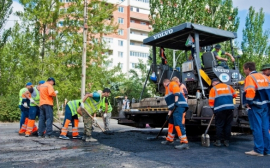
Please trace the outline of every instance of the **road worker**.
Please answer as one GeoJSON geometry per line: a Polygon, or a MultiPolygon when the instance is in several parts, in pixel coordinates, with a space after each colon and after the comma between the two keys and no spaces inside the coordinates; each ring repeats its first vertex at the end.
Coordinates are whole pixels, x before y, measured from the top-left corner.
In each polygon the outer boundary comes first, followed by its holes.
{"type": "Polygon", "coordinates": [[[56,96],[58,93],[58,91],[55,91],[53,87],[54,84],[55,86],[55,79],[51,77],[47,79],[47,80],[44,84],[40,85],[40,110],[39,123],[38,136],[40,139],[43,135],[45,130],[46,130],[45,134],[45,138],[53,138],[54,136],[52,135],[53,131],[52,125],[53,123],[53,97],[57,97],[56,96]]]}
{"type": "Polygon", "coordinates": [[[28,117],[27,128],[25,133],[25,137],[28,137],[33,134],[37,132],[38,130],[37,126],[35,124],[35,120],[37,116],[38,118],[40,113],[39,106],[40,95],[39,91],[40,85],[45,83],[45,81],[43,80],[41,80],[38,86],[28,89],[28,91],[23,95],[28,96],[25,94],[28,94],[32,97],[27,97],[30,101],[29,118],[28,117]]]}
{"type": "Polygon", "coordinates": [[[92,93],[90,93],[86,94],[81,103],[79,108],[78,108],[77,112],[82,114],[84,125],[84,132],[85,136],[82,138],[87,142],[96,142],[97,140],[92,137],[92,135],[91,137],[93,120],[89,115],[94,115],[92,114],[97,113],[100,108],[100,106],[102,102],[102,97],[104,97],[106,93],[94,92],[92,93]]]}
{"type": "Polygon", "coordinates": [[[32,83],[27,83],[27,88],[24,88],[27,90],[22,90],[22,93],[20,97],[21,97],[21,110],[23,114],[23,115],[25,118],[23,124],[20,129],[19,131],[19,135],[25,135],[26,130],[28,121],[29,113],[30,104],[30,100],[28,99],[27,98],[27,97],[31,97],[32,96],[28,93],[28,89],[32,89],[32,83]]]}
{"type": "Polygon", "coordinates": [[[111,117],[112,107],[109,101],[108,97],[109,97],[111,92],[110,89],[106,88],[103,91],[104,95],[101,106],[102,108],[102,114],[103,112],[102,116],[104,124],[104,129],[107,131],[109,131],[110,119],[111,117]]]}
{"type": "Polygon", "coordinates": [[[217,64],[220,66],[221,66],[226,69],[230,69],[229,68],[227,64],[228,59],[227,58],[223,58],[222,55],[225,55],[231,58],[231,61],[234,62],[235,60],[233,56],[229,53],[225,52],[221,50],[221,45],[219,44],[217,44],[212,51],[214,55],[217,60],[217,64]]]}
{"type": "Polygon", "coordinates": [[[22,95],[22,94],[28,90],[28,88],[31,88],[32,87],[32,83],[30,82],[28,82],[24,88],[20,89],[19,94],[19,107],[21,111],[20,124],[20,128],[21,128],[25,121],[25,117],[24,113],[23,113],[21,108],[22,104],[22,98],[23,100],[22,95]]]}
{"type": "Polygon", "coordinates": [[[184,126],[183,127],[182,121],[183,113],[187,110],[188,106],[186,101],[183,95],[180,91],[180,89],[179,84],[175,81],[171,81],[170,83],[169,79],[163,79],[163,84],[166,89],[165,98],[165,100],[168,106],[169,111],[167,116],[167,120],[169,120],[169,125],[168,134],[165,141],[160,142],[163,144],[173,144],[174,137],[176,132],[180,140],[180,145],[175,146],[176,149],[188,149],[189,147],[184,126]],[[169,118],[169,117],[173,111],[172,117],[169,118]]]}
{"type": "MultiPolygon", "coordinates": [[[[262,65],[262,66],[261,70],[264,75],[267,76],[269,81],[270,81],[270,64],[266,64],[262,65]]],[[[270,132],[270,101],[268,105],[269,109],[268,107],[269,121],[269,134],[270,132]]]]}
{"type": "Polygon", "coordinates": [[[67,140],[71,138],[67,137],[68,127],[71,121],[72,125],[72,138],[75,139],[79,139],[83,138],[79,135],[78,128],[79,122],[78,117],[78,113],[81,115],[83,115],[80,113],[82,112],[77,112],[78,107],[79,108],[81,101],[82,100],[72,100],[67,103],[65,109],[65,117],[62,129],[61,128],[61,133],[59,137],[60,139],[67,140]]]}
{"type": "Polygon", "coordinates": [[[215,115],[216,136],[216,141],[214,145],[220,147],[221,145],[221,140],[223,132],[224,134],[224,144],[227,148],[229,146],[229,142],[231,135],[231,126],[233,119],[233,113],[234,109],[233,98],[234,98],[238,97],[234,89],[230,86],[226,84],[220,82],[219,79],[215,78],[211,80],[212,84],[212,87],[209,94],[209,106],[212,108],[215,115]]]}
{"type": "Polygon", "coordinates": [[[269,124],[268,105],[270,96],[270,92],[269,81],[267,77],[261,74],[256,71],[256,67],[254,62],[248,62],[244,64],[243,69],[246,76],[244,90],[244,102],[248,110],[248,116],[250,124],[254,139],[254,150],[244,153],[248,155],[259,156],[270,155],[270,136],[268,131],[269,129],[269,124]]]}

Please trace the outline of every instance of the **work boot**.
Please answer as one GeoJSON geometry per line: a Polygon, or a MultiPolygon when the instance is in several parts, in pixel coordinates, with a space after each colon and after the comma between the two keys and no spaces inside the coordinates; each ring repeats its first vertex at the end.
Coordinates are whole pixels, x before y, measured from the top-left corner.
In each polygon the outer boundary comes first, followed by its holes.
{"type": "Polygon", "coordinates": [[[85,142],[97,142],[97,139],[92,138],[91,136],[87,136],[85,139],[85,142]]]}
{"type": "Polygon", "coordinates": [[[216,140],[216,142],[214,144],[215,146],[220,147],[221,145],[221,144],[220,140],[216,140]]]}
{"type": "Polygon", "coordinates": [[[166,145],[170,145],[174,144],[174,141],[169,141],[165,140],[167,141],[163,141],[160,143],[166,145]]]}
{"type": "Polygon", "coordinates": [[[71,139],[69,137],[62,135],[61,136],[60,134],[59,139],[67,140],[71,139]]]}
{"type": "Polygon", "coordinates": [[[38,138],[43,138],[43,136],[42,135],[38,135],[38,138]]]}
{"type": "Polygon", "coordinates": [[[82,136],[82,140],[85,140],[86,138],[86,136],[82,136]]]}
{"type": "Polygon", "coordinates": [[[229,140],[224,140],[224,145],[227,147],[229,147],[229,140]]]}
{"type": "Polygon", "coordinates": [[[25,134],[25,137],[29,137],[30,135],[29,134],[25,134]]]}
{"type": "Polygon", "coordinates": [[[255,156],[265,156],[262,154],[258,153],[253,150],[252,151],[246,152],[245,153],[245,154],[255,156]]]}
{"type": "Polygon", "coordinates": [[[189,147],[188,143],[182,143],[182,144],[175,146],[175,148],[180,150],[183,149],[189,149],[189,147]]]}
{"type": "Polygon", "coordinates": [[[78,135],[76,136],[71,137],[74,139],[82,139],[82,136],[78,135]]]}

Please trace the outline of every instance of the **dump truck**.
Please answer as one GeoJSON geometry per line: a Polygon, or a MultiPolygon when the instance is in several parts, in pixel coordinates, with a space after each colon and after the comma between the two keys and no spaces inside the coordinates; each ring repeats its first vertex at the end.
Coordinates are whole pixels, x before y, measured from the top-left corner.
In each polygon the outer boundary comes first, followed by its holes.
{"type": "MultiPolygon", "coordinates": [[[[142,91],[140,100],[136,103],[133,103],[130,109],[124,111],[120,109],[121,116],[118,117],[119,124],[125,124],[128,122],[137,127],[144,127],[146,123],[153,127],[161,127],[165,121],[168,110],[164,97],[142,98],[147,83],[150,79],[150,75],[156,75],[156,80],[149,82],[154,82],[156,85],[157,92],[164,94],[165,90],[163,83],[163,79],[170,79],[175,76],[179,78],[182,83],[186,85],[188,92],[188,104],[189,108],[186,112],[186,126],[204,126],[208,124],[214,111],[209,107],[208,102],[209,93],[211,88],[211,79],[216,78],[225,83],[233,87],[237,92],[238,96],[234,101],[235,108],[234,111],[233,128],[249,128],[249,125],[247,112],[242,102],[244,79],[239,70],[238,60],[241,56],[234,56],[233,39],[237,38],[237,33],[191,23],[184,23],[160,32],[143,40],[144,45],[148,45],[152,47],[152,63],[142,91]],[[230,69],[225,69],[217,64],[217,61],[211,49],[212,49],[214,45],[226,41],[230,42],[231,52],[235,59],[235,61],[230,69]],[[164,49],[171,49],[174,51],[181,51],[185,53],[185,59],[181,66],[181,68],[171,67],[165,64],[157,64],[157,55],[156,51],[161,48],[164,49]],[[190,46],[187,46],[187,39],[192,37],[193,41],[190,46]],[[204,53],[200,55],[200,47],[207,49],[204,53]],[[189,52],[194,59],[189,59],[190,55],[189,52]]],[[[173,52],[173,57],[175,57],[175,52],[173,52]]]]}

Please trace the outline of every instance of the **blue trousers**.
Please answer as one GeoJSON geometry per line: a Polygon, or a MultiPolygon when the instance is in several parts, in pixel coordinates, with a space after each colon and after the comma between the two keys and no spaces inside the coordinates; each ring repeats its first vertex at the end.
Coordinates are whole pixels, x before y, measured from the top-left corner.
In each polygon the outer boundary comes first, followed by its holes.
{"type": "Polygon", "coordinates": [[[261,109],[253,106],[252,105],[250,110],[249,108],[248,114],[251,130],[252,130],[254,139],[254,151],[261,154],[270,154],[270,136],[268,131],[269,129],[269,121],[268,108],[263,108],[261,109]]]}
{"type": "Polygon", "coordinates": [[[66,105],[65,110],[65,118],[63,123],[63,127],[65,125],[66,119],[70,120],[72,124],[72,127],[75,127],[74,123],[74,119],[78,119],[78,115],[76,115],[72,116],[72,113],[68,105],[66,105]]]}
{"type": "Polygon", "coordinates": [[[185,108],[177,107],[179,108],[176,108],[173,114],[173,122],[177,133],[180,139],[180,136],[182,136],[186,135],[186,133],[184,125],[182,123],[182,119],[184,111],[185,113],[185,108]],[[178,129],[179,127],[181,129],[179,130],[178,129]],[[181,133],[179,132],[180,131],[181,131],[181,133]]]}
{"type": "Polygon", "coordinates": [[[221,61],[217,64],[220,66],[221,66],[225,69],[229,69],[229,68],[226,62],[222,61],[221,61]]]}
{"type": "Polygon", "coordinates": [[[46,130],[46,131],[45,135],[49,135],[48,136],[52,135],[53,131],[52,125],[53,123],[53,106],[47,105],[44,105],[40,106],[40,111],[39,122],[39,126],[38,135],[41,136],[42,136],[44,131],[46,130]]]}
{"type": "Polygon", "coordinates": [[[39,117],[40,113],[40,110],[38,106],[30,106],[29,113],[29,118],[30,120],[34,120],[37,118],[35,117],[39,117]]]}
{"type": "Polygon", "coordinates": [[[21,105],[19,105],[20,111],[21,111],[20,122],[20,128],[21,128],[25,121],[25,116],[21,108],[21,105]]]}

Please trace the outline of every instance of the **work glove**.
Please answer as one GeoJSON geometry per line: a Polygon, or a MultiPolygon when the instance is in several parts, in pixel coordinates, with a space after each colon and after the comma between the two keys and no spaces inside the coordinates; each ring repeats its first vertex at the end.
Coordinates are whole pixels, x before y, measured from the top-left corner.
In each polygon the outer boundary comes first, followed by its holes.
{"type": "Polygon", "coordinates": [[[103,116],[105,119],[107,116],[107,114],[105,112],[103,116]]]}
{"type": "Polygon", "coordinates": [[[29,108],[26,102],[22,105],[26,108],[29,108]]]}
{"type": "Polygon", "coordinates": [[[83,108],[84,108],[84,103],[82,101],[80,107],[83,108]]]}
{"type": "Polygon", "coordinates": [[[167,121],[169,121],[169,119],[170,115],[167,115],[166,118],[167,121]]]}
{"type": "Polygon", "coordinates": [[[58,91],[56,89],[55,94],[58,94],[58,91]]]}
{"type": "Polygon", "coordinates": [[[34,103],[36,102],[32,99],[34,98],[30,98],[30,102],[33,103],[34,103]]]}
{"type": "Polygon", "coordinates": [[[97,122],[97,118],[95,117],[92,119],[94,120],[94,124],[98,123],[97,122]]]}

